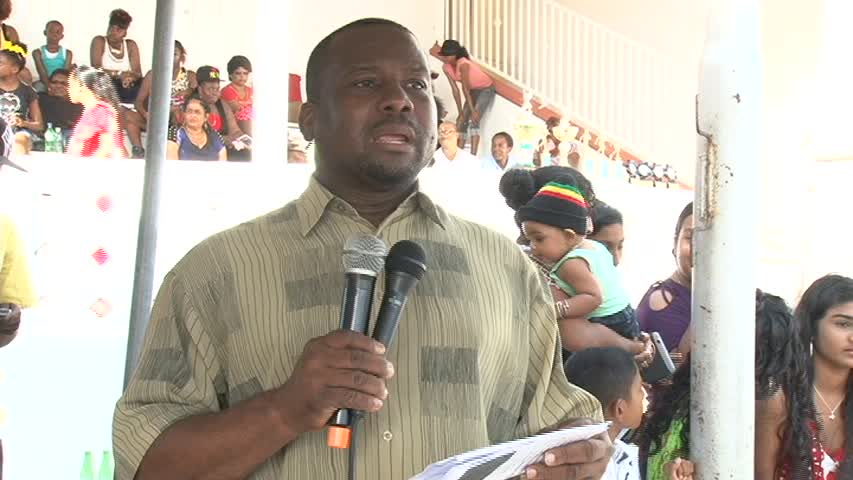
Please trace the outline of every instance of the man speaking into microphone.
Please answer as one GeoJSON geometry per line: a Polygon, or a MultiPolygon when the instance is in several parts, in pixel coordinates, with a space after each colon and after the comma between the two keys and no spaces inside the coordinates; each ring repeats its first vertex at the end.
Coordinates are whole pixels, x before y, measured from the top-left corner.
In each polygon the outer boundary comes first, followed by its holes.
{"type": "MultiPolygon", "coordinates": [[[[533,267],[511,241],[490,230],[447,214],[418,189],[417,175],[430,162],[436,141],[436,112],[427,60],[412,33],[402,26],[386,20],[366,19],[344,26],[319,42],[309,58],[306,77],[307,101],[300,112],[300,129],[316,146],[316,172],[303,196],[277,211],[211,237],[193,249],[167,274],[155,303],[138,368],[116,408],[113,434],[118,478],[125,480],[220,479],[290,480],[347,478],[347,451],[328,447],[326,426],[339,408],[365,411],[354,441],[359,445],[355,464],[359,480],[398,480],[410,478],[431,463],[455,454],[558,427],[573,418],[602,419],[597,400],[566,381],[560,362],[556,315],[533,267]],[[347,239],[358,234],[374,235],[389,245],[411,239],[424,249],[429,270],[409,296],[393,342],[387,350],[367,335],[339,330],[344,277],[340,254],[347,239]]],[[[548,465],[536,465],[527,475],[539,479],[601,478],[612,448],[604,437],[553,450],[548,465]]],[[[383,298],[383,281],[375,282],[375,299],[383,298]]]]}

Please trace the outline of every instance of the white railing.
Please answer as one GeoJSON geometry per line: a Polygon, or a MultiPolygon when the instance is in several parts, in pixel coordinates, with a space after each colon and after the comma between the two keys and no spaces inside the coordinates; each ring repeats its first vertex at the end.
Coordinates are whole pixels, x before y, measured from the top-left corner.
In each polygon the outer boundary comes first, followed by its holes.
{"type": "Polygon", "coordinates": [[[673,63],[661,54],[580,15],[555,0],[445,0],[445,37],[457,40],[471,52],[472,57],[534,94],[538,98],[621,147],[631,151],[645,160],[660,163],[679,163],[668,136],[674,131],[670,128],[676,120],[674,101],[675,83],[673,63]]]}

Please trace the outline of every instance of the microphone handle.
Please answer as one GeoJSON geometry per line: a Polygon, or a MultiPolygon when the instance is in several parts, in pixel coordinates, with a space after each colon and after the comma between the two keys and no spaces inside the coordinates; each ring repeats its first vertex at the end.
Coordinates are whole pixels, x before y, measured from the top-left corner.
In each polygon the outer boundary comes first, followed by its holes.
{"type": "Polygon", "coordinates": [[[345,277],[345,285],[342,306],[340,328],[344,330],[351,330],[360,333],[366,333],[368,328],[370,314],[374,292],[376,277],[357,273],[346,272],[345,277]]]}
{"type": "MultiPolygon", "coordinates": [[[[345,330],[351,330],[363,334],[367,333],[374,292],[376,277],[358,273],[347,272],[345,276],[345,285],[340,329],[345,330]]],[[[349,409],[339,409],[331,419],[330,424],[334,426],[349,427],[352,423],[353,415],[349,409]]]]}
{"type": "Polygon", "coordinates": [[[373,334],[373,338],[389,348],[396,334],[402,312],[406,304],[408,295],[419,280],[415,277],[404,272],[396,271],[398,272],[392,272],[388,275],[386,285],[386,291],[381,304],[373,334]]]}

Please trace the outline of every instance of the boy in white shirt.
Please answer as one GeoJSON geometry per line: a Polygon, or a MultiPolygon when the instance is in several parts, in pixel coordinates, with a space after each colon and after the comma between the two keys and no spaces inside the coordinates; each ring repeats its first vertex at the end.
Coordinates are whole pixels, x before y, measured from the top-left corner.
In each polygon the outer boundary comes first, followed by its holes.
{"type": "Polygon", "coordinates": [[[642,385],[642,378],[632,355],[621,348],[591,348],[573,354],[565,363],[565,371],[570,382],[595,396],[601,403],[605,419],[611,423],[609,433],[614,446],[614,453],[602,480],[640,480],[638,456],[638,448],[634,445],[624,443],[619,439],[627,429],[635,429],[640,426],[643,415],[645,392],[642,385]]]}

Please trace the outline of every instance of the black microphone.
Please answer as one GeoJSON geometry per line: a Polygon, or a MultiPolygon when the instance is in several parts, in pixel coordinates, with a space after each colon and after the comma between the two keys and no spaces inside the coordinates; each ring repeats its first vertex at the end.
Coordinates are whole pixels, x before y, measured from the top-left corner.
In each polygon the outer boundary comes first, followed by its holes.
{"type": "Polygon", "coordinates": [[[372,338],[389,347],[396,334],[403,308],[411,291],[423,277],[426,272],[426,255],[422,247],[416,243],[408,240],[403,240],[392,246],[385,264],[386,277],[385,282],[385,293],[381,303],[372,338]]]}
{"type": "MultiPolygon", "coordinates": [[[[344,246],[343,261],[345,272],[345,285],[343,294],[340,326],[341,330],[349,330],[364,334],[367,333],[376,278],[383,267],[387,250],[386,244],[380,239],[371,235],[361,234],[349,238],[344,246]]],[[[348,448],[351,440],[352,412],[348,409],[341,409],[331,418],[328,440],[329,446],[336,448],[348,448]]]]}

